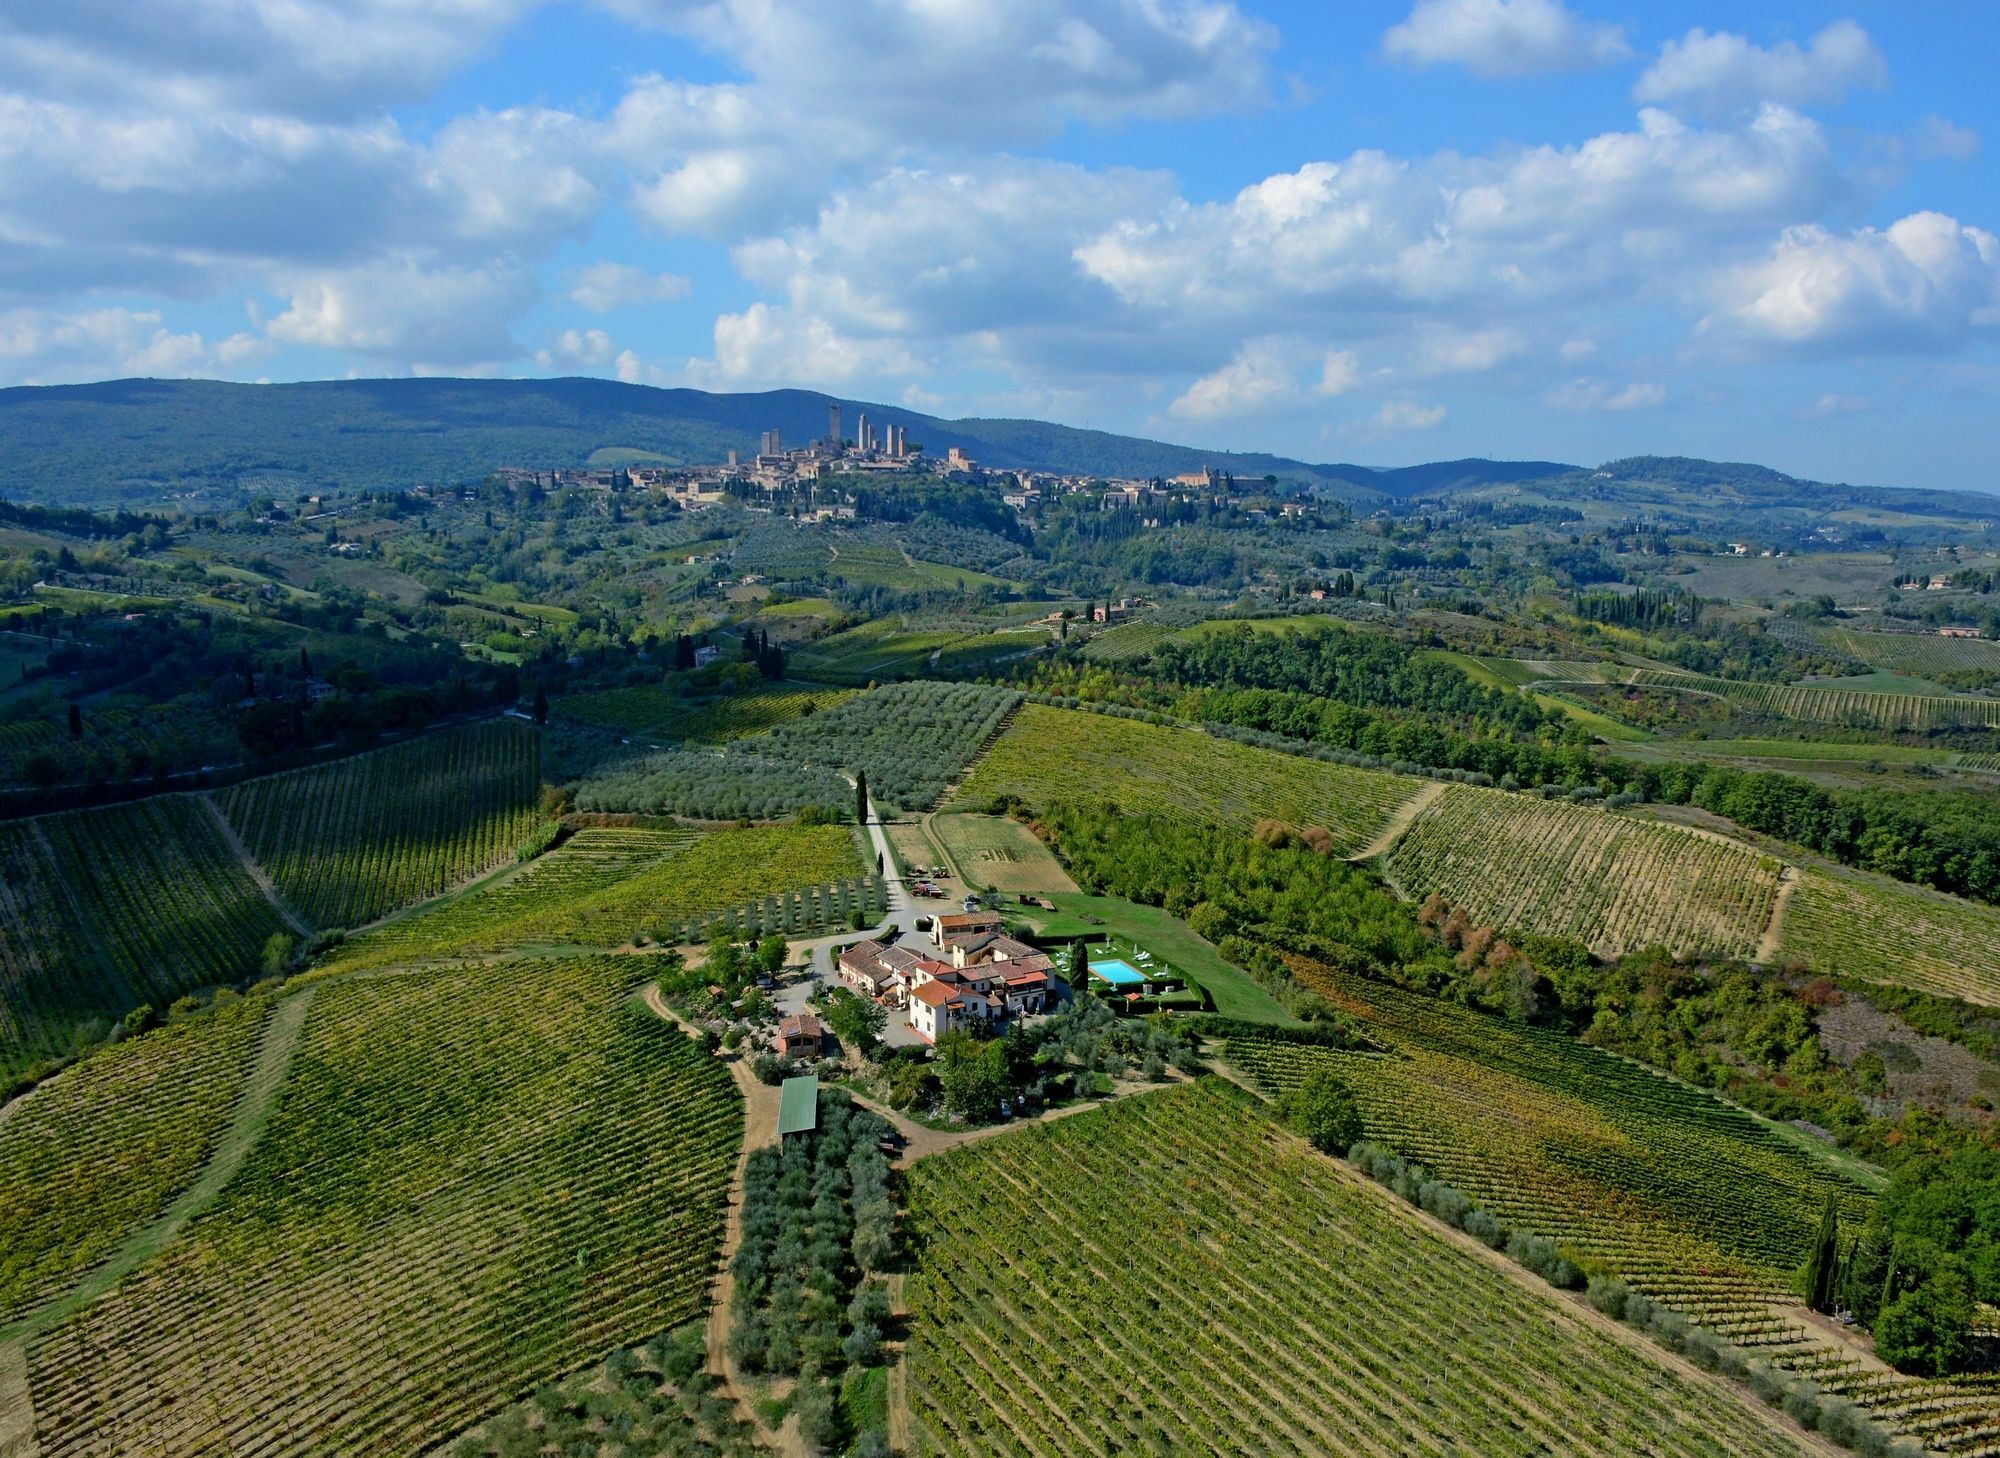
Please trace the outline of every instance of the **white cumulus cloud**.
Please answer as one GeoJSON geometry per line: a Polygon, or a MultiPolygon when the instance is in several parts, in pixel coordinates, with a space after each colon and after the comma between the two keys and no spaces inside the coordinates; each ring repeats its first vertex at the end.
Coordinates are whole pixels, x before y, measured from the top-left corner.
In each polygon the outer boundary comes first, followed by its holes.
{"type": "Polygon", "coordinates": [[[1453,63],[1485,77],[1516,77],[1586,69],[1615,62],[1631,54],[1620,26],[1584,20],[1559,0],[1419,0],[1409,16],[1384,34],[1383,50],[1391,59],[1418,66],[1453,63]]]}
{"type": "Polygon", "coordinates": [[[1664,104],[1699,115],[1715,116],[1748,110],[1767,102],[1798,108],[1840,103],[1851,90],[1886,86],[1888,65],[1868,34],[1855,22],[1843,19],[1826,26],[1804,47],[1787,40],[1766,49],[1732,33],[1692,29],[1682,39],[1665,43],[1659,56],[1634,87],[1638,101],[1664,104]]]}
{"type": "Polygon", "coordinates": [[[1227,365],[1197,380],[1169,406],[1171,413],[1184,419],[1209,420],[1265,414],[1296,400],[1299,394],[1299,350],[1286,342],[1266,339],[1246,343],[1227,365]]]}
{"type": "Polygon", "coordinates": [[[1708,328],[1782,343],[1895,349],[1953,347],[1974,333],[2000,325],[2000,237],[1937,212],[1919,212],[1903,218],[1884,229],[1862,228],[1841,235],[1816,224],[1787,229],[1763,260],[1728,274],[1723,285],[1729,305],[1703,322],[1708,328]]]}

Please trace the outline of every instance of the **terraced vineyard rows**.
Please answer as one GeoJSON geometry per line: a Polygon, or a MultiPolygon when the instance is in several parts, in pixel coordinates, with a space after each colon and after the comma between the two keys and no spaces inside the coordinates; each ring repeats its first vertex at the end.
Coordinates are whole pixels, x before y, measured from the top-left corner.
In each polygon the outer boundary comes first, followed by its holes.
{"type": "Polygon", "coordinates": [[[1947,638],[1934,633],[1883,633],[1851,629],[1833,625],[1819,625],[1808,630],[1817,641],[1869,666],[1925,678],[1943,672],[1971,670],[2000,671],[2000,643],[1982,639],[1947,638]]]}
{"type": "Polygon", "coordinates": [[[449,901],[422,907],[347,941],[328,964],[339,970],[467,957],[554,944],[618,947],[649,927],[674,939],[691,919],[762,905],[767,897],[779,902],[770,929],[784,925],[784,909],[794,907],[792,931],[847,922],[854,907],[868,902],[861,864],[848,829],[780,827],[701,834],[688,830],[585,827],[561,846],[514,874],[449,901]]]}
{"type": "Polygon", "coordinates": [[[448,1437],[537,1384],[688,1319],[702,1309],[741,1128],[741,1103],[718,1063],[630,999],[643,959],[621,958],[442,971],[428,977],[353,978],[318,988],[288,1080],[263,1137],[217,1203],[131,1278],[31,1344],[28,1375],[44,1458],[89,1454],[414,1452],[448,1437]]]}
{"type": "Polygon", "coordinates": [[[460,957],[509,950],[521,944],[517,924],[554,906],[600,892],[686,849],[699,838],[699,832],[683,829],[585,827],[557,848],[511,875],[463,895],[417,908],[342,943],[330,965],[341,970],[460,957]]]}
{"type": "Polygon", "coordinates": [[[192,1179],[225,1124],[252,1061],[269,1001],[256,997],[225,1004],[201,1015],[113,1045],[31,1091],[0,1125],[0,1326],[56,1295],[74,1278],[103,1259],[192,1179]]]}
{"type": "Polygon", "coordinates": [[[505,862],[534,830],[539,783],[538,736],[532,727],[515,720],[501,719],[432,735],[330,764],[244,782],[220,797],[224,811],[291,906],[315,926],[328,928],[361,925],[505,862]]]}
{"type": "Polygon", "coordinates": [[[631,687],[565,697],[554,706],[556,716],[610,729],[661,738],[716,743],[762,733],[792,719],[834,707],[853,694],[854,690],[771,684],[711,698],[684,699],[654,686],[631,687]]]}
{"type": "Polygon", "coordinates": [[[906,1357],[919,1455],[1236,1454],[1648,1453],[1661,1456],[1807,1452],[1739,1393],[1659,1364],[1421,1224],[1414,1214],[1274,1127],[1239,1091],[1208,1080],[965,1148],[913,1167],[909,1219],[920,1264],[908,1287],[914,1319],[906,1357]]]}
{"type": "Polygon", "coordinates": [[[1248,828],[1265,817],[1328,828],[1343,852],[1363,847],[1420,787],[1421,781],[1250,747],[1194,730],[1028,703],[953,798],[953,805],[976,810],[1006,795],[1038,807],[1063,799],[1113,798],[1125,811],[1248,828]]]}
{"type": "Polygon", "coordinates": [[[1574,938],[1610,956],[1646,946],[1665,946],[1677,953],[1751,957],[1772,914],[1781,866],[1752,849],[1679,827],[1639,820],[1600,808],[1454,785],[1421,812],[1392,848],[1385,866],[1389,877],[1412,900],[1438,893],[1483,925],[1574,938]]]}
{"type": "Polygon", "coordinates": [[[513,945],[568,945],[615,948],[643,933],[670,937],[689,919],[810,887],[859,882],[868,870],[855,846],[853,829],[841,826],[779,826],[720,832],[700,837],[669,857],[647,863],[620,879],[558,899],[533,898],[525,913],[507,924],[506,935],[513,945]]]}
{"type": "Polygon", "coordinates": [[[2000,1007],[2000,909],[1876,877],[1818,868],[1806,871],[1788,903],[1781,933],[1780,952],[1826,974],[1913,988],[2000,1007]]]}
{"type": "Polygon", "coordinates": [[[1331,1066],[1356,1090],[1368,1136],[1422,1162],[1508,1223],[1549,1235],[1587,1269],[1607,1271],[1741,1345],[1818,1381],[1947,1452],[1982,1452],[2000,1437],[2000,1388],[1902,1377],[1804,1326],[1787,1291],[1829,1190],[1837,1196],[1849,1225],[1865,1216],[1867,1193],[1776,1137],[1753,1117],[1685,1084],[1553,1033],[1516,1026],[1302,962],[1301,975],[1390,1049],[1388,1055],[1330,1050],[1264,1040],[1231,1039],[1225,1055],[1270,1090],[1291,1086],[1316,1062],[1331,1066]]]}
{"type": "Polygon", "coordinates": [[[1629,681],[1639,685],[1691,691],[1726,698],[1779,716],[1811,722],[1891,730],[1923,730],[1959,726],[2000,727],[2000,700],[1967,696],[1920,696],[1808,685],[1784,685],[1730,680],[1689,673],[1654,670],[1631,670],[1629,681]]]}
{"type": "Polygon", "coordinates": [[[102,1035],[116,1018],[143,1001],[161,1009],[184,992],[253,975],[265,940],[288,927],[238,860],[209,816],[191,798],[175,794],[109,808],[55,815],[0,825],[0,1069],[21,1068],[42,1057],[68,1053],[77,1039],[102,1035]]]}

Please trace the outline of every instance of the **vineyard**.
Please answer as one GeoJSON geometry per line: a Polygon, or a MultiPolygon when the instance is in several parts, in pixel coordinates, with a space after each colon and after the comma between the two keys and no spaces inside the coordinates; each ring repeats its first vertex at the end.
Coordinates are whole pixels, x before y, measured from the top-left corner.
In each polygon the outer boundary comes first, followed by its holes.
{"type": "Polygon", "coordinates": [[[2000,1392],[1982,1384],[1901,1377],[1802,1325],[1787,1290],[1829,1191],[1840,1201],[1844,1223],[1856,1223],[1868,1207],[1866,1192],[1771,1133],[1767,1125],[1698,1089],[1555,1033],[1513,1025],[1306,963],[1300,974],[1389,1049],[1387,1056],[1236,1037],[1226,1045],[1227,1058],[1270,1090],[1290,1086],[1315,1064],[1331,1065],[1356,1091],[1368,1137],[1418,1160],[1511,1226],[1544,1233],[1587,1269],[1607,1272],[1773,1363],[1804,1373],[1893,1426],[1922,1430],[1938,1452],[1981,1452],[2000,1437],[2000,1392]]]}
{"type": "Polygon", "coordinates": [[[676,740],[716,743],[760,734],[790,720],[836,706],[854,691],[771,684],[714,697],[683,698],[656,686],[630,687],[564,697],[554,707],[555,716],[610,730],[676,740]]]}
{"type": "Polygon", "coordinates": [[[268,1001],[257,997],[226,1003],[204,1014],[107,1047],[29,1093],[0,1123],[0,1299],[0,1326],[60,1292],[77,1275],[98,1263],[190,1181],[225,1124],[255,1052],[268,1001]]]}
{"type": "Polygon", "coordinates": [[[672,936],[698,917],[778,899],[777,929],[784,907],[796,904],[796,929],[845,922],[867,896],[860,883],[865,870],[854,850],[851,830],[836,826],[756,828],[701,836],[693,831],[586,827],[558,848],[506,878],[384,923],[342,944],[330,965],[339,969],[413,963],[546,946],[618,947],[650,928],[672,936]]]}
{"type": "Polygon", "coordinates": [[[2000,672],[2000,643],[1982,639],[1947,638],[1933,633],[1885,633],[1851,629],[1834,625],[1820,625],[1809,630],[1816,641],[1836,652],[1870,666],[1926,678],[1941,673],[1972,671],[2000,672]]]}
{"type": "Polygon", "coordinates": [[[536,1385],[691,1318],[702,1309],[741,1129],[741,1104],[723,1071],[695,1044],[631,1002],[643,958],[483,967],[418,978],[351,978],[317,990],[287,1084],[263,1136],[218,1201],[133,1276],[31,1343],[28,1370],[41,1455],[413,1452],[451,1436],[536,1385]]]}
{"type": "Polygon", "coordinates": [[[1142,658],[1176,631],[1174,626],[1156,617],[1120,623],[1093,634],[1082,649],[1082,657],[1091,662],[1126,662],[1142,658]]]}
{"type": "Polygon", "coordinates": [[[980,809],[1005,796],[1042,808],[1057,800],[1111,797],[1126,811],[1249,829],[1260,818],[1328,828],[1344,852],[1362,847],[1420,787],[1417,781],[1246,746],[1188,729],[1032,704],[1026,705],[954,797],[954,805],[980,809]]]}
{"type": "Polygon", "coordinates": [[[849,773],[866,772],[872,797],[907,812],[933,807],[949,784],[1000,729],[1020,700],[1014,691],[965,683],[928,682],[890,685],[847,700],[833,710],[780,726],[766,740],[772,754],[849,773]]]}
{"type": "Polygon", "coordinates": [[[920,1263],[907,1288],[913,1319],[906,1361],[916,1453],[929,1455],[1228,1454],[1778,1454],[1810,1451],[1724,1383],[1664,1366],[1426,1226],[1414,1213],[1276,1128],[1239,1090],[1207,1080],[929,1159],[910,1172],[910,1223],[920,1263]]]}
{"type": "Polygon", "coordinates": [[[1679,954],[1751,957],[1772,914],[1781,866],[1747,847],[1680,827],[1626,817],[1604,809],[1455,785],[1424,809],[1394,844],[1385,866],[1390,880],[1412,900],[1438,894],[1482,925],[1573,938],[1611,956],[1641,947],[1664,946],[1679,954]]]}
{"type": "Polygon", "coordinates": [[[1724,698],[1777,716],[1809,722],[1896,731],[1942,729],[1956,726],[2000,727],[2000,700],[1967,696],[1926,696],[1807,685],[1788,685],[1730,680],[1677,671],[1631,670],[1629,681],[1639,686],[1686,691],[1724,698]]]}
{"type": "Polygon", "coordinates": [[[537,822],[538,737],[532,726],[506,718],[424,737],[326,765],[248,781],[221,796],[222,808],[290,905],[312,924],[324,928],[361,925],[501,864],[530,836],[537,822]]]}
{"type": "Polygon", "coordinates": [[[212,818],[192,796],[162,796],[124,806],[54,815],[0,825],[0,1071],[14,1071],[102,1036],[116,1018],[142,1002],[162,1010],[182,993],[254,975],[265,941],[287,926],[230,849],[212,818]]]}
{"type": "Polygon", "coordinates": [[[1816,869],[1805,871],[1787,905],[1780,940],[1782,954],[1827,975],[1902,986],[1991,1006],[2000,1006],[2000,966],[1994,949],[2000,948],[2000,909],[1900,883],[1850,872],[1816,869]]]}

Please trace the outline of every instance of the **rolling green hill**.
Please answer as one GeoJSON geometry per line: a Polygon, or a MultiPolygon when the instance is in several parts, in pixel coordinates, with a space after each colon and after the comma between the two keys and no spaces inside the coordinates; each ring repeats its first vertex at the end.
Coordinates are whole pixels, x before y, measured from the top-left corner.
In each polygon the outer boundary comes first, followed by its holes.
{"type": "MultiPolygon", "coordinates": [[[[777,429],[790,444],[824,436],[832,397],[800,389],[725,395],[571,377],[551,380],[398,379],[256,385],[196,380],[137,380],[0,390],[0,429],[10,446],[0,465],[0,497],[104,506],[155,501],[166,491],[242,491],[402,487],[427,481],[476,479],[498,466],[569,467],[598,462],[721,460],[729,449],[753,450],[762,429],[777,429]]],[[[1565,475],[1577,468],[1553,463],[1464,461],[1378,472],[1364,466],[1307,464],[1274,455],[1219,452],[1021,419],[941,419],[886,405],[842,400],[849,430],[859,412],[906,425],[911,441],[938,455],[955,445],[986,466],[1133,476],[1170,475],[1211,465],[1249,479],[1271,474],[1360,498],[1565,475]]]]}

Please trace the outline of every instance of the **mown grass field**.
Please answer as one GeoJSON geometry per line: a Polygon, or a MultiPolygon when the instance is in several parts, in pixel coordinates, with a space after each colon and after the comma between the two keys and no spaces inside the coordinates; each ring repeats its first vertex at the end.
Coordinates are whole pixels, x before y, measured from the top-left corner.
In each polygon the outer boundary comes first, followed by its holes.
{"type": "Polygon", "coordinates": [[[434,734],[330,764],[246,781],[217,796],[222,808],[292,908],[317,927],[330,928],[360,925],[505,863],[538,825],[539,735],[531,725],[502,718],[434,734]]]}
{"type": "Polygon", "coordinates": [[[1206,1080],[925,1160],[910,1175],[910,1221],[918,1263],[908,1287],[913,1320],[906,1358],[916,1453],[930,1455],[1220,1454],[1460,1454],[1647,1453],[1661,1457],[1810,1451],[1740,1392],[1662,1364],[1427,1226],[1412,1212],[1280,1130],[1241,1090],[1206,1080]]]}
{"type": "Polygon", "coordinates": [[[1828,975],[1914,988],[1989,1006],[2000,1006],[2000,909],[1850,870],[1817,867],[1804,871],[1786,906],[1780,934],[1780,954],[1828,975]]]}
{"type": "Polygon", "coordinates": [[[1755,951],[1775,904],[1781,864],[1747,847],[1687,829],[1626,817],[1605,809],[1454,785],[1422,811],[1392,846],[1384,866],[1391,881],[1413,901],[1439,894],[1483,925],[1573,938],[1611,956],[1641,947],[1664,946],[1678,953],[1747,957],[1755,951]]]}
{"type": "Polygon", "coordinates": [[[75,1277],[99,1262],[191,1180],[223,1127],[250,1066],[270,1002],[257,998],[237,1000],[206,1013],[106,1047],[33,1090],[0,1123],[0,1318],[0,1328],[61,1291],[75,1277]]]}
{"type": "Polygon", "coordinates": [[[226,1452],[420,1453],[535,1386],[686,1320],[702,1310],[741,1130],[742,1104],[717,1062],[631,999],[644,959],[620,958],[441,971],[425,977],[352,978],[316,989],[286,1085],[258,1142],[216,1202],[130,1278],[30,1342],[28,1371],[41,1455],[226,1452]]]}
{"type": "Polygon", "coordinates": [[[1025,826],[1007,817],[954,814],[936,816],[929,824],[946,852],[970,884],[1010,894],[1076,893],[1079,889],[1054,854],[1025,826]]]}
{"type": "Polygon", "coordinates": [[[716,743],[763,733],[786,721],[833,707],[852,695],[853,690],[786,684],[767,684],[715,697],[684,698],[656,686],[639,686],[568,696],[552,706],[555,717],[616,731],[640,734],[654,738],[716,743]]]}
{"type": "Polygon", "coordinates": [[[1008,795],[1037,808],[1060,799],[1108,798],[1135,815],[1151,813],[1248,829],[1265,817],[1327,828],[1345,851],[1363,847],[1418,788],[1418,781],[1255,748],[1193,730],[1028,703],[960,788],[952,804],[977,809],[1008,795]]]}

